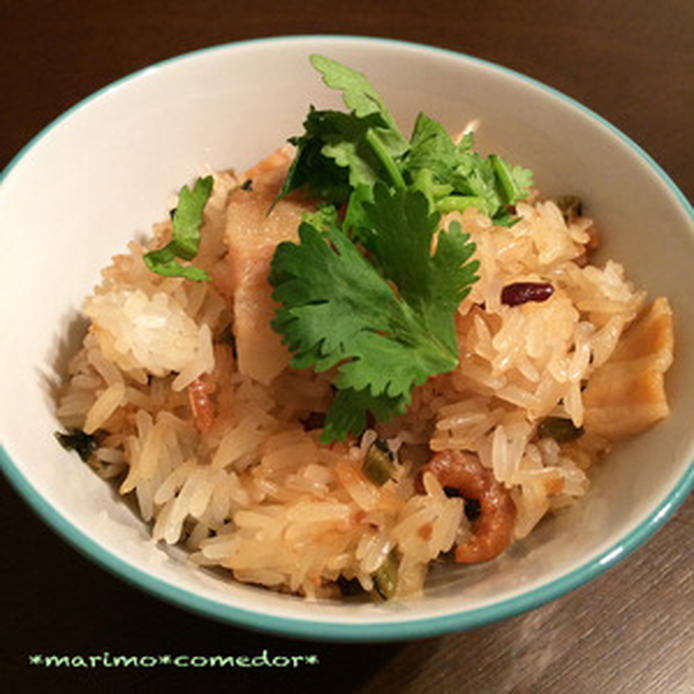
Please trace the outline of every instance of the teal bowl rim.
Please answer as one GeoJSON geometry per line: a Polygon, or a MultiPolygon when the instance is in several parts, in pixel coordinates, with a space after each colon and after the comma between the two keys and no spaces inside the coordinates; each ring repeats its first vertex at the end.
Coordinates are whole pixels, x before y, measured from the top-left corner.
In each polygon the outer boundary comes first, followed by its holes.
{"type": "MultiPolygon", "coordinates": [[[[487,606],[440,616],[387,623],[360,622],[342,623],[277,616],[231,606],[196,594],[154,577],[110,553],[68,521],[42,497],[14,463],[4,446],[0,444],[0,463],[5,476],[33,510],[55,531],[80,552],[127,582],[179,607],[221,621],[255,630],[305,639],[341,641],[395,641],[431,637],[481,626],[536,608],[577,588],[603,572],[631,553],[661,527],[694,488],[694,460],[658,507],[621,540],[572,571],[524,594],[487,606]]],[[[380,43],[438,53],[478,64],[504,73],[540,89],[575,107],[605,127],[637,153],[658,175],[673,193],[690,218],[694,220],[694,209],[665,171],[637,144],[608,121],[576,100],[541,82],[509,68],[452,50],[411,42],[379,37],[317,34],[259,38],[218,45],[175,56],[134,72],[100,89],[71,107],[45,127],[16,154],[0,175],[0,185],[25,155],[66,118],[99,97],[150,71],[208,53],[246,45],[314,40],[329,40],[340,42],[380,43]]]]}

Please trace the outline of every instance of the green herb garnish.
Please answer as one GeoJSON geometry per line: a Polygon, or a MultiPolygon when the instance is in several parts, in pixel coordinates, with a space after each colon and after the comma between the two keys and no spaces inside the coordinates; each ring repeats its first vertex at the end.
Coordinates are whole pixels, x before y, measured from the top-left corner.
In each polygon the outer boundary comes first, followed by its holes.
{"type": "Polygon", "coordinates": [[[472,206],[489,215],[496,224],[509,226],[515,221],[507,209],[528,195],[533,173],[519,166],[512,166],[496,155],[485,158],[472,151],[473,136],[470,132],[456,145],[441,124],[423,114],[418,115],[410,142],[405,138],[379,95],[363,74],[322,56],[313,55],[310,62],[322,75],[326,85],[340,90],[349,113],[311,108],[304,123],[305,133],[289,140],[297,146],[297,154],[277,199],[283,197],[294,189],[306,186],[317,197],[336,204],[349,203],[347,213],[354,226],[358,227],[360,202],[368,198],[368,190],[379,180],[395,188],[413,188],[421,190],[427,197],[435,210],[441,212],[461,211],[472,206]]]}
{"type": "Polygon", "coordinates": [[[299,229],[299,243],[282,242],[274,253],[269,280],[274,288],[273,297],[280,305],[272,325],[293,353],[293,368],[313,367],[318,371],[336,368],[336,393],[326,417],[321,440],[325,443],[364,431],[368,414],[381,421],[403,412],[410,402],[412,389],[433,375],[450,371],[459,363],[454,318],[456,310],[474,282],[478,263],[470,260],[475,248],[456,221],[447,230],[439,229],[440,214],[473,206],[490,216],[495,224],[510,225],[515,221],[509,210],[527,194],[533,177],[528,170],[512,166],[496,155],[484,158],[472,151],[472,133],[456,145],[441,124],[420,113],[410,142],[402,134],[378,93],[362,74],[316,54],[310,60],[328,86],[340,90],[349,112],[310,109],[304,123],[304,134],[290,139],[298,151],[276,200],[302,187],[324,203],[316,213],[307,214],[299,229]]]}
{"type": "Polygon", "coordinates": [[[580,197],[572,194],[568,194],[557,197],[555,201],[561,212],[565,222],[570,223],[582,215],[582,201],[580,197]]]}
{"type": "Polygon", "coordinates": [[[366,477],[379,487],[394,477],[395,471],[394,457],[384,440],[378,439],[368,447],[362,466],[362,471],[366,477]]]}
{"type": "Polygon", "coordinates": [[[74,450],[84,462],[87,462],[98,447],[98,443],[94,435],[88,434],[79,429],[73,429],[66,433],[56,431],[54,435],[62,447],[66,450],[74,450]]]}
{"type": "Polygon", "coordinates": [[[379,597],[384,600],[390,599],[394,596],[397,589],[399,565],[400,563],[398,555],[396,551],[392,550],[379,567],[372,575],[374,590],[379,597]]]}
{"type": "Polygon", "coordinates": [[[272,324],[294,355],[291,363],[294,368],[313,366],[320,372],[338,365],[336,382],[338,392],[328,412],[322,436],[323,441],[343,440],[349,431],[358,435],[364,428],[368,410],[380,421],[403,411],[410,401],[412,388],[424,382],[431,375],[452,370],[459,362],[453,314],[476,278],[477,261],[468,262],[475,248],[456,222],[438,233],[435,253],[430,252],[440,215],[431,212],[425,196],[417,191],[391,191],[379,182],[374,188],[374,203],[364,203],[365,236],[378,262],[378,267],[363,255],[336,219],[323,216],[321,228],[306,220],[299,227],[300,243],[282,242],[275,251],[269,279],[274,288],[273,297],[281,305],[272,324]]]}
{"type": "Polygon", "coordinates": [[[574,440],[580,437],[584,432],[583,427],[576,427],[570,419],[555,417],[547,417],[540,422],[537,428],[537,434],[539,439],[546,438],[553,438],[559,443],[563,443],[574,440]]]}
{"type": "Polygon", "coordinates": [[[192,191],[186,186],[181,189],[172,222],[172,240],[163,248],[145,253],[143,259],[148,268],[158,274],[165,276],[178,276],[197,281],[208,281],[212,278],[204,269],[180,264],[175,258],[191,261],[197,254],[200,241],[200,230],[205,205],[211,193],[213,185],[213,176],[207,176],[196,181],[192,191]]]}
{"type": "Polygon", "coordinates": [[[289,139],[297,148],[297,154],[279,194],[280,198],[297,188],[306,185],[313,193],[327,202],[342,203],[348,199],[353,189],[361,185],[371,186],[378,180],[386,180],[404,188],[398,160],[407,152],[409,146],[377,92],[363,75],[323,56],[313,55],[310,59],[311,63],[322,75],[327,86],[341,90],[344,102],[351,112],[310,110],[304,123],[305,131],[302,136],[289,139]]]}

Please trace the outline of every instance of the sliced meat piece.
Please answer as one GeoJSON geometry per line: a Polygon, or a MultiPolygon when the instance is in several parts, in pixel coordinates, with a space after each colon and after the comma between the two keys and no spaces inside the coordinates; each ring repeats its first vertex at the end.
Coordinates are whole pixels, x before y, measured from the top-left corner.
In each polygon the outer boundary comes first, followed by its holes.
{"type": "Polygon", "coordinates": [[[268,216],[268,212],[284,180],[291,161],[290,150],[282,148],[244,174],[242,178],[251,180],[250,186],[239,188],[231,194],[227,209],[226,239],[233,294],[234,329],[239,369],[242,373],[267,385],[289,364],[290,354],[270,325],[277,306],[271,297],[272,289],[268,282],[270,263],[276,247],[281,241],[298,241],[297,230],[304,212],[315,207],[295,193],[277,203],[268,216]]]}
{"type": "Polygon", "coordinates": [[[642,432],[669,414],[664,384],[664,374],[673,361],[673,336],[672,311],[666,298],[659,297],[651,305],[621,337],[612,356],[591,375],[583,395],[585,414],[583,425],[586,431],[614,440],[642,432]]]}

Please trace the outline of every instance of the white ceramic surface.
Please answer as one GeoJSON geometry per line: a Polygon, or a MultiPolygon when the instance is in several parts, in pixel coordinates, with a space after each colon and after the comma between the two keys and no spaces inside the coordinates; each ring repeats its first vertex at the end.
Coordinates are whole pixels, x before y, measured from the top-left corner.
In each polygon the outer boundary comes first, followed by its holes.
{"type": "Polygon", "coordinates": [[[3,368],[0,425],[3,471],[44,519],[81,550],[134,583],[180,605],[239,624],[307,637],[371,640],[426,636],[477,625],[531,608],[578,586],[630,552],[659,527],[691,488],[693,477],[694,366],[692,291],[694,237],[691,208],[664,173],[631,141],[591,112],[553,90],[503,68],[446,51],[390,41],[347,37],[295,37],[242,43],[210,49],[153,66],[101,91],[49,126],[8,166],[0,188],[0,279],[0,315],[6,330],[0,344],[3,368]],[[292,134],[298,134],[309,102],[322,107],[339,107],[339,96],[324,87],[307,60],[316,51],[366,72],[406,133],[421,109],[454,131],[474,117],[480,121],[476,146],[532,168],[544,196],[568,192],[580,194],[605,234],[601,258],[614,257],[626,266],[629,277],[655,295],[668,295],[676,316],[676,363],[666,377],[673,415],[640,438],[621,444],[596,473],[592,492],[582,507],[541,525],[531,538],[512,547],[500,560],[485,565],[435,572],[423,598],[399,604],[308,603],[292,597],[222,581],[218,576],[188,567],[183,552],[157,547],[128,507],[74,455],[62,451],[55,443],[54,388],[84,330],[79,310],[110,256],[167,214],[172,194],[205,166],[245,168],[266,155],[292,134]]]}

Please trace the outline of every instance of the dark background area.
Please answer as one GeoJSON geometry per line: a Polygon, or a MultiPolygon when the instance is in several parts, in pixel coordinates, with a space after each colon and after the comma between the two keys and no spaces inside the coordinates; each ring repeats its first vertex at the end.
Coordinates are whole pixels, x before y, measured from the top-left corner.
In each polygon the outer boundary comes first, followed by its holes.
{"type": "MultiPolygon", "coordinates": [[[[114,691],[124,686],[135,691],[207,691],[217,687],[235,691],[409,692],[544,693],[681,693],[694,691],[694,503],[692,495],[654,538],[606,574],[563,598],[524,615],[464,633],[407,643],[369,645],[313,643],[253,633],[192,615],[140,592],[87,561],[39,521],[3,479],[0,516],[5,531],[2,561],[2,688],[6,691],[114,691]],[[44,668],[28,662],[35,653],[96,654],[258,654],[265,648],[273,655],[316,655],[319,663],[290,669],[90,669],[44,668]]],[[[271,0],[105,2],[0,0],[0,167],[4,167],[29,139],[67,108],[112,81],[159,60],[199,48],[244,39],[284,34],[331,33],[385,36],[449,48],[514,68],[566,93],[602,115],[650,152],[692,202],[694,195],[694,7],[690,0],[537,1],[493,0],[483,3],[460,0],[401,0],[283,3],[271,0]]]]}

